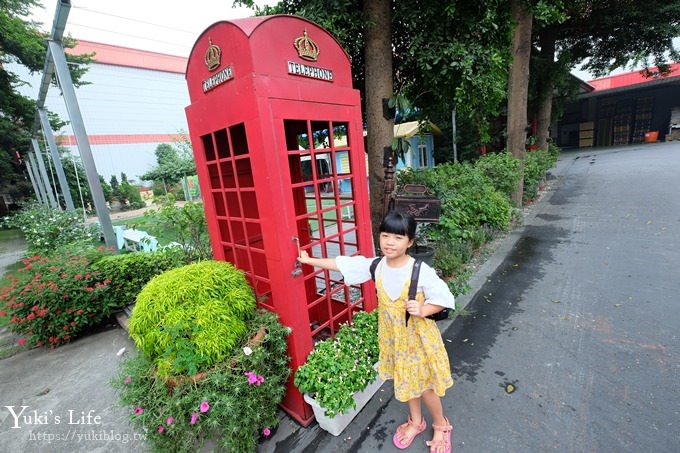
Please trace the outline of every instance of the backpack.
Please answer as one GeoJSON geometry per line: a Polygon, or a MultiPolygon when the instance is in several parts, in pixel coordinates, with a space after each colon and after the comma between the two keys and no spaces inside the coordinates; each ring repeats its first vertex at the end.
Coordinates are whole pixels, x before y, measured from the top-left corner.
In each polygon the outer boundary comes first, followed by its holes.
{"type": "MultiPolygon", "coordinates": [[[[415,259],[412,271],[408,295],[409,300],[416,299],[417,286],[422,260],[420,259],[415,259]]],[[[450,308],[445,308],[441,311],[428,316],[426,317],[435,321],[448,320],[450,308]]],[[[372,262],[370,266],[370,271],[372,280],[375,281],[375,272],[378,264],[382,257],[377,257],[372,262]]],[[[410,313],[406,312],[406,325],[408,325],[408,321],[410,318],[410,313]]]]}

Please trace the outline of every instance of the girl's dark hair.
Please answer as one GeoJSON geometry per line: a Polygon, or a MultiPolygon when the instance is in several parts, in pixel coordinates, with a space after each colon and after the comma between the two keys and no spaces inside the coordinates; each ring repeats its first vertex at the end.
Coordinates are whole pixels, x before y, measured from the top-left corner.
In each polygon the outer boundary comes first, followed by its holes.
{"type": "Polygon", "coordinates": [[[408,214],[398,211],[392,210],[385,215],[379,227],[379,232],[383,232],[401,235],[405,235],[410,239],[415,239],[416,229],[416,223],[414,217],[408,214]]]}

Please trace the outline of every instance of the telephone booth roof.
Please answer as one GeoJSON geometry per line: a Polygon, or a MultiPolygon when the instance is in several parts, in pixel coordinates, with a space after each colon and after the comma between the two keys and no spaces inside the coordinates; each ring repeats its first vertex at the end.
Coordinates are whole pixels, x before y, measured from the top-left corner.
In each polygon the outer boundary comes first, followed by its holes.
{"type": "Polygon", "coordinates": [[[273,80],[280,78],[299,78],[309,82],[325,85],[331,83],[335,87],[352,88],[351,67],[349,56],[336,39],[325,30],[314,23],[300,16],[286,15],[274,15],[215,22],[200,35],[192,48],[187,65],[186,77],[189,89],[190,101],[194,103],[211,94],[203,83],[223,71],[229,69],[228,77],[235,81],[252,75],[268,77],[273,80]]]}

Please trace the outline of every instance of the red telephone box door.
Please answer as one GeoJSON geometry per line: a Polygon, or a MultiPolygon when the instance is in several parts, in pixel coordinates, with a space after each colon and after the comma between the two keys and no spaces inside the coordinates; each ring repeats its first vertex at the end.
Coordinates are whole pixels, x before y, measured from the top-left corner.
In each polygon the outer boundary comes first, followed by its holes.
{"type": "MultiPolygon", "coordinates": [[[[363,210],[357,210],[357,203],[367,203],[364,199],[356,200],[357,194],[367,194],[366,159],[363,149],[363,131],[349,107],[322,105],[300,102],[291,107],[291,102],[279,103],[272,101],[272,118],[276,137],[285,137],[285,143],[278,142],[277,154],[286,160],[279,167],[287,169],[290,180],[288,184],[292,190],[289,209],[295,214],[290,217],[287,226],[301,249],[313,256],[328,258],[340,255],[356,255],[373,249],[370,231],[370,219],[363,217],[363,210]]],[[[312,336],[316,339],[334,335],[340,323],[350,321],[355,310],[371,310],[376,306],[373,294],[366,298],[360,286],[346,287],[339,273],[304,266],[293,274],[303,278],[307,312],[312,336]]]]}

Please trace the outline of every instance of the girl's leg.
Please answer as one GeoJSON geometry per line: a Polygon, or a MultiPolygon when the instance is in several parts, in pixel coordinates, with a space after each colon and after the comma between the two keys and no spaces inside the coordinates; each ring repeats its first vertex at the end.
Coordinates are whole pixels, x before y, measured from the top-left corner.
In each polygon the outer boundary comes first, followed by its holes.
{"type": "Polygon", "coordinates": [[[409,425],[405,430],[397,432],[397,437],[400,442],[405,442],[409,439],[416,435],[418,431],[415,426],[418,426],[423,422],[423,417],[420,398],[413,398],[407,402],[409,409],[410,416],[412,421],[415,425],[409,425]]]}
{"type": "MultiPolygon", "coordinates": [[[[449,421],[444,415],[440,397],[431,389],[426,391],[422,394],[422,398],[426,406],[432,417],[432,423],[433,427],[437,426],[444,427],[449,425],[449,421]]],[[[444,431],[435,429],[432,441],[432,447],[431,451],[438,453],[449,452],[451,451],[451,446],[446,447],[441,441],[449,441],[451,434],[444,431]]]]}

